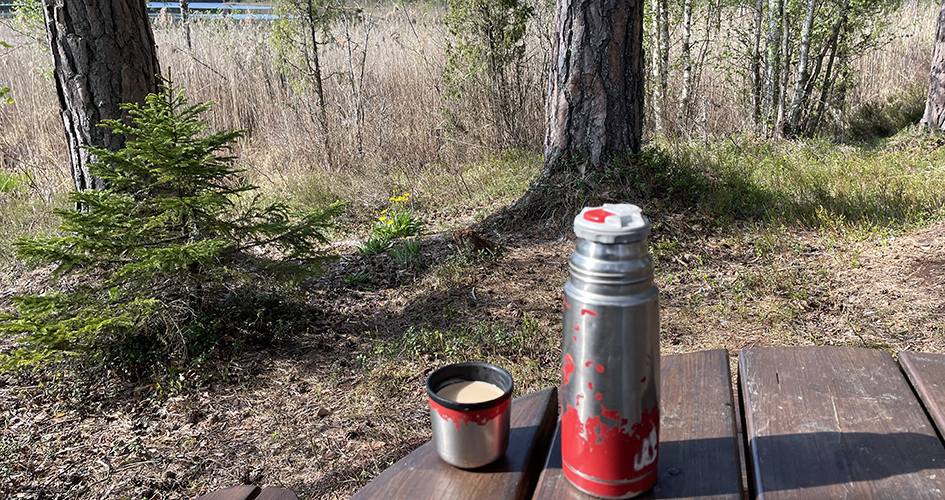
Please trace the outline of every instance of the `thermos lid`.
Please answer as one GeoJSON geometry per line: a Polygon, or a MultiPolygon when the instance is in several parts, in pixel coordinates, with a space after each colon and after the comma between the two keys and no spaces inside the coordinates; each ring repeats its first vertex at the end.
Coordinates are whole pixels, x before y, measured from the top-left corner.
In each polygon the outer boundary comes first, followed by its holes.
{"type": "Polygon", "coordinates": [[[591,241],[610,244],[617,243],[629,243],[639,241],[647,237],[650,231],[650,225],[648,219],[642,215],[641,209],[637,206],[632,204],[605,204],[599,207],[585,207],[574,219],[574,231],[577,237],[591,241]]]}

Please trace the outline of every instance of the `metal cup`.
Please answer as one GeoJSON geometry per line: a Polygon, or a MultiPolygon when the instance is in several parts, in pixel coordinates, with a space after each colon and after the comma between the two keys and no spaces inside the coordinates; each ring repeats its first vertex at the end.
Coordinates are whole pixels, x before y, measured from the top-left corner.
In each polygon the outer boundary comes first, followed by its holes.
{"type": "Polygon", "coordinates": [[[427,392],[429,396],[434,445],[438,454],[442,460],[456,467],[466,469],[481,467],[497,460],[504,455],[508,445],[510,420],[510,408],[513,379],[507,371],[492,364],[481,362],[468,362],[445,366],[433,372],[427,379],[427,392]],[[502,395],[494,399],[478,403],[461,403],[441,397],[437,393],[446,386],[462,381],[481,381],[494,385],[503,391],[502,395]]]}

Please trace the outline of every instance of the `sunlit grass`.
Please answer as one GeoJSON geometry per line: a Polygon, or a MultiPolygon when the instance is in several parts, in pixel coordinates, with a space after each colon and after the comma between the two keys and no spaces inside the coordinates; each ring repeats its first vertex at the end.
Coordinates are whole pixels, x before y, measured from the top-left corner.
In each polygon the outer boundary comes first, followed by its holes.
{"type": "MultiPolygon", "coordinates": [[[[643,171],[644,192],[679,210],[689,206],[721,224],[741,220],[780,224],[821,231],[869,234],[895,234],[924,225],[945,216],[945,151],[932,143],[907,150],[846,146],[818,140],[798,142],[773,142],[739,138],[704,146],[665,148],[646,155],[646,167],[643,171]]],[[[901,136],[933,137],[912,127],[902,132],[901,136]]],[[[889,141],[902,140],[897,136],[889,141]]]]}

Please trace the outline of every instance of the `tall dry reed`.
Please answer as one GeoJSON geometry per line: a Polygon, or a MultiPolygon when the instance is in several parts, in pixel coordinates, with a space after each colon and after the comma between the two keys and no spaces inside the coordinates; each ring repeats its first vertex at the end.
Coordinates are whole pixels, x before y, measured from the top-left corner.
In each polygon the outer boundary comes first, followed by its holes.
{"type": "MultiPolygon", "coordinates": [[[[373,5],[364,9],[364,24],[337,27],[321,46],[323,71],[334,163],[329,171],[318,121],[316,98],[279,73],[277,52],[270,40],[268,22],[227,18],[194,20],[191,49],[187,49],[181,24],[165,16],[153,24],[163,73],[189,92],[191,101],[214,101],[215,108],[207,117],[212,129],[243,128],[249,130],[237,153],[255,181],[281,192],[296,193],[316,177],[324,198],[339,197],[369,206],[384,201],[392,188],[421,191],[425,183],[442,187],[451,183],[430,180],[433,174],[457,178],[456,193],[473,191],[461,176],[476,161],[499,154],[485,134],[488,111],[478,104],[484,96],[467,96],[465,106],[449,110],[462,126],[446,119],[449,103],[444,99],[441,75],[445,62],[444,51],[447,35],[442,23],[443,7],[417,3],[373,5]],[[365,51],[363,74],[357,64],[359,51],[365,51]]],[[[27,173],[34,191],[47,196],[70,189],[68,160],[48,58],[31,39],[0,25],[0,39],[15,46],[0,53],[0,85],[11,86],[14,103],[0,105],[0,169],[27,173]]],[[[746,80],[738,70],[740,50],[733,29],[750,18],[748,10],[730,10],[724,18],[730,25],[715,29],[709,19],[697,18],[694,51],[704,63],[697,68],[690,117],[685,127],[691,137],[718,137],[747,130],[746,80]]],[[[910,2],[901,11],[889,42],[853,61],[863,76],[848,95],[851,105],[884,98],[910,85],[926,85],[937,7],[929,2],[910,2]]],[[[529,31],[526,84],[527,103],[521,111],[530,152],[541,152],[543,133],[543,106],[551,26],[549,10],[541,6],[529,31]]],[[[669,109],[674,109],[682,73],[676,64],[670,72],[669,109]]],[[[670,58],[679,57],[675,45],[670,58]]]]}

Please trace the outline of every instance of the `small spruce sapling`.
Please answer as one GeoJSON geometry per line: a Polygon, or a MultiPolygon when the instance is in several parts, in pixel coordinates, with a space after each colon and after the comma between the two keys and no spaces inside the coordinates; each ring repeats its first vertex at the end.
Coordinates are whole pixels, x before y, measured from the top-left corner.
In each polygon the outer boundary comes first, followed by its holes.
{"type": "MultiPolygon", "coordinates": [[[[153,340],[142,345],[165,347],[167,356],[187,359],[187,325],[216,313],[215,304],[223,297],[274,280],[290,285],[318,270],[319,262],[326,256],[320,247],[331,218],[342,211],[339,201],[322,210],[297,211],[280,202],[265,204],[235,166],[235,157],[226,154],[243,131],[205,133],[208,126],[199,116],[210,107],[209,103],[190,105],[183,92],[167,82],[160,93],[148,95],[145,105],[123,104],[131,121],[105,120],[102,125],[129,138],[122,150],[90,149],[99,159],[89,170],[104,179],[107,189],[73,193],[71,198],[82,210],[59,210],[61,236],[20,238],[16,244],[18,256],[33,265],[54,265],[50,292],[14,297],[15,314],[0,315],[0,333],[17,338],[17,349],[0,358],[0,365],[11,367],[69,355],[92,356],[105,354],[126,336],[144,334],[153,340]]],[[[206,335],[205,327],[191,328],[196,335],[206,335]]]]}

